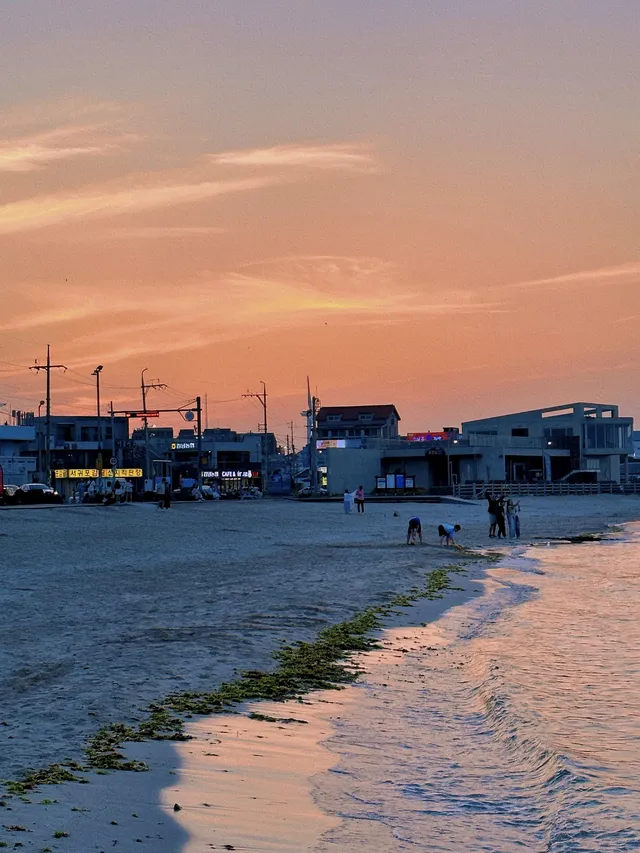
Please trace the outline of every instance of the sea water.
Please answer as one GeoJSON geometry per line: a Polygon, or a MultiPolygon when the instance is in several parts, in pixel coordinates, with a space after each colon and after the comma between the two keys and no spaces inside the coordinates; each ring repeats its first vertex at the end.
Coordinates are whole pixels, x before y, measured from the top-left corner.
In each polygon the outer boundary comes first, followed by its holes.
{"type": "Polygon", "coordinates": [[[633,525],[611,541],[531,547],[490,570],[485,595],[449,611],[435,624],[408,634],[393,632],[394,645],[403,641],[407,651],[391,653],[372,665],[354,705],[341,714],[328,746],[336,755],[336,767],[316,780],[316,798],[322,808],[343,819],[338,829],[326,835],[316,850],[347,851],[362,846],[373,851],[425,850],[434,853],[543,853],[623,853],[640,850],[640,525],[633,525]]]}

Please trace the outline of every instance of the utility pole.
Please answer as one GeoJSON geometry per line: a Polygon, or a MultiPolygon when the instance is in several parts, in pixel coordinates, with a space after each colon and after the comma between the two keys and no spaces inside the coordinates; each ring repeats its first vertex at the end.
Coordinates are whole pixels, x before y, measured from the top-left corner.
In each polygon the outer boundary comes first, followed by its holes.
{"type": "Polygon", "coordinates": [[[96,398],[98,429],[98,445],[97,464],[96,466],[98,470],[98,488],[101,493],[102,490],[102,472],[104,465],[103,466],[102,449],[102,427],[100,401],[100,376],[103,369],[103,365],[98,365],[92,373],[96,378],[96,398]]]}
{"type": "Polygon", "coordinates": [[[150,453],[149,440],[148,423],[146,401],[146,391],[152,389],[165,389],[167,385],[158,381],[145,384],[144,375],[148,368],[144,368],[141,373],[141,382],[142,404],[144,419],[145,462],[145,481],[149,479],[150,473],[150,453]]]}
{"type": "Polygon", "coordinates": [[[50,481],[51,451],[51,383],[50,374],[52,369],[61,369],[66,372],[67,368],[64,364],[51,364],[50,355],[50,346],[48,343],[47,348],[47,358],[46,365],[39,365],[36,360],[35,365],[29,368],[37,373],[41,370],[46,370],[46,435],[45,458],[45,476],[48,483],[50,481]]]}
{"type": "Polygon", "coordinates": [[[310,432],[311,438],[309,447],[310,453],[310,486],[312,494],[316,494],[318,490],[317,452],[317,415],[319,408],[320,400],[314,396],[311,399],[311,406],[310,411],[311,415],[310,432]]]}
{"type": "MultiPolygon", "coordinates": [[[[112,458],[117,459],[116,452],[115,423],[115,419],[113,405],[113,400],[110,403],[110,408],[111,428],[112,434],[111,443],[112,445],[111,450],[112,458]]],[[[115,485],[116,473],[116,467],[115,463],[112,467],[112,471],[113,481],[115,485]]]]}
{"type": "Polygon", "coordinates": [[[196,400],[197,430],[197,450],[198,456],[197,479],[198,488],[200,489],[202,484],[202,412],[201,397],[197,395],[196,400]]]}
{"type": "MultiPolygon", "coordinates": [[[[294,421],[292,420],[289,425],[291,430],[290,435],[290,446],[291,450],[290,465],[290,472],[292,481],[294,480],[297,473],[297,464],[295,444],[294,421]]],[[[289,442],[289,436],[288,438],[288,444],[289,442]]]]}
{"type": "Polygon", "coordinates": [[[268,446],[268,441],[267,437],[268,431],[267,400],[267,390],[265,382],[261,381],[263,388],[262,393],[258,392],[248,392],[242,395],[245,398],[256,398],[260,403],[263,409],[263,413],[264,417],[262,426],[263,430],[262,455],[263,456],[262,487],[263,495],[267,495],[268,491],[268,465],[269,461],[268,446]]]}

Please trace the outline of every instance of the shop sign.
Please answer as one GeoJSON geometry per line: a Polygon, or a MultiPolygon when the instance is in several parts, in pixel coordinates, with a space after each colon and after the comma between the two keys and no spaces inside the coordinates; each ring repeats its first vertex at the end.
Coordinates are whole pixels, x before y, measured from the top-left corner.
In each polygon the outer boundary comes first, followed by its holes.
{"type": "Polygon", "coordinates": [[[222,471],[206,471],[202,472],[202,477],[209,479],[254,479],[260,477],[260,472],[249,470],[224,470],[222,471]]]}
{"type": "MultiPolygon", "coordinates": [[[[56,479],[97,479],[100,474],[99,469],[54,469],[53,473],[56,479]]],[[[139,478],[143,476],[143,471],[139,468],[116,468],[114,473],[114,469],[110,468],[103,468],[101,474],[102,478],[139,478]]]]}
{"type": "Polygon", "coordinates": [[[197,449],[197,445],[195,441],[177,441],[171,443],[171,450],[176,451],[184,451],[195,450],[197,449]]]}
{"type": "Polygon", "coordinates": [[[438,432],[410,433],[407,434],[407,440],[417,442],[438,441],[446,440],[450,437],[450,433],[442,431],[438,432]]]}
{"type": "Polygon", "coordinates": [[[352,438],[340,439],[320,439],[316,440],[316,447],[318,450],[337,449],[359,449],[363,447],[366,439],[362,437],[350,437],[352,438]]]}

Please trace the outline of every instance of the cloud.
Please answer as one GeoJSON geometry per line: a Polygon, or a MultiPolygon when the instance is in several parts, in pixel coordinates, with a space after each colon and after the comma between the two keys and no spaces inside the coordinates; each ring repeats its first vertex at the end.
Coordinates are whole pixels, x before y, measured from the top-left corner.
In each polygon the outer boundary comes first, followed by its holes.
{"type": "Polygon", "coordinates": [[[226,229],[213,226],[148,226],[144,227],[125,227],[102,230],[93,236],[102,239],[146,239],[169,238],[177,238],[207,236],[226,233],[226,229]]]}
{"type": "Polygon", "coordinates": [[[217,164],[248,167],[291,167],[311,169],[330,169],[362,172],[371,171],[376,166],[372,151],[365,145],[351,144],[308,145],[293,144],[248,150],[227,152],[211,156],[211,161],[217,164]]]}
{"type": "Polygon", "coordinates": [[[156,186],[133,186],[122,189],[108,187],[71,193],[62,193],[37,197],[0,206],[0,234],[9,234],[36,230],[44,227],[76,221],[141,212],[195,202],[227,194],[245,192],[272,185],[276,180],[264,177],[224,181],[210,180],[191,183],[167,183],[156,186]]]}
{"type": "Polygon", "coordinates": [[[49,292],[49,305],[41,288],[37,313],[29,309],[5,322],[9,330],[46,330],[47,338],[59,338],[62,329],[65,342],[64,362],[71,368],[84,368],[96,360],[114,362],[147,355],[197,349],[214,343],[304,327],[320,327],[327,323],[346,326],[400,322],[418,316],[446,317],[506,313],[502,303],[483,301],[474,291],[418,290],[404,281],[396,265],[375,257],[318,255],[275,258],[242,266],[225,274],[203,272],[197,276],[175,283],[173,289],[159,289],[148,281],[105,282],[99,291],[89,295],[84,287],[64,284],[49,292]]]}
{"type": "Polygon", "coordinates": [[[614,266],[566,274],[548,278],[519,282],[508,286],[516,288],[524,288],[553,285],[579,285],[589,283],[600,285],[618,279],[632,279],[640,276],[640,262],[636,261],[614,266]]]}
{"type": "Polygon", "coordinates": [[[104,155],[139,138],[133,134],[121,134],[105,133],[98,124],[84,126],[68,126],[45,131],[28,136],[8,139],[0,143],[0,172],[29,172],[44,168],[48,164],[58,160],[72,159],[79,156],[104,155]]]}

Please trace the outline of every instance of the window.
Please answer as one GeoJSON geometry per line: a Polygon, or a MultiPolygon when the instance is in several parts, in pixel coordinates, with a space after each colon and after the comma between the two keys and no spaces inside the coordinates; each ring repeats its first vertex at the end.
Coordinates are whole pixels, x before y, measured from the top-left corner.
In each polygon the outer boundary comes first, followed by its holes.
{"type": "Polygon", "coordinates": [[[369,413],[362,413],[358,415],[358,420],[360,421],[369,422],[373,420],[373,414],[369,413]]]}
{"type": "Polygon", "coordinates": [[[69,442],[74,441],[74,432],[72,424],[56,424],[55,430],[58,439],[65,442],[69,442]]]}
{"type": "Polygon", "coordinates": [[[529,432],[528,428],[512,428],[511,433],[511,437],[529,437],[529,432]]]}
{"type": "Polygon", "coordinates": [[[98,430],[97,426],[82,426],[81,431],[80,440],[83,442],[94,442],[98,441],[98,430]]]}
{"type": "Polygon", "coordinates": [[[327,417],[327,421],[330,422],[338,422],[341,420],[342,416],[339,414],[334,414],[332,415],[328,415],[327,417]]]}
{"type": "Polygon", "coordinates": [[[596,422],[600,419],[595,419],[585,425],[585,445],[587,449],[608,449],[613,450],[624,446],[626,430],[625,428],[617,425],[608,423],[607,424],[596,422]]]}

